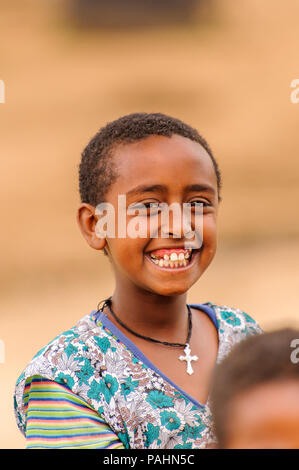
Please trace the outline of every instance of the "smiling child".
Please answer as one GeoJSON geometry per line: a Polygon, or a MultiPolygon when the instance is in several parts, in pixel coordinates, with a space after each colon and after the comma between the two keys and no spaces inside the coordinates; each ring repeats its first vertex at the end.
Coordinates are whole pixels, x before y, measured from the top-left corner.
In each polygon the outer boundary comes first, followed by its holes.
{"type": "MultiPolygon", "coordinates": [[[[97,133],[84,150],[79,168],[79,179],[81,203],[76,217],[84,238],[91,247],[108,256],[115,278],[115,288],[110,298],[103,302],[101,307],[82,318],[74,327],[58,336],[35,356],[18,380],[15,395],[15,406],[18,425],[26,437],[28,448],[203,448],[215,443],[209,402],[210,383],[215,366],[225,357],[235,343],[252,334],[261,333],[261,329],[250,316],[238,309],[207,302],[203,304],[187,304],[187,293],[209,266],[215,255],[217,244],[217,218],[221,186],[221,177],[218,165],[208,145],[195,129],[176,119],[162,114],[135,113],[121,118],[108,124],[97,133]],[[190,227],[196,234],[195,219],[197,206],[202,208],[202,237],[200,245],[191,244],[183,225],[177,224],[174,217],[169,219],[167,231],[158,216],[158,231],[154,237],[148,227],[145,237],[119,236],[120,217],[115,218],[116,237],[98,231],[99,216],[96,207],[103,202],[117,209],[120,194],[126,199],[126,207],[143,207],[146,211],[138,220],[141,224],[151,219],[151,208],[175,204],[192,208],[190,227]]],[[[126,217],[127,228],[134,221],[132,213],[126,217]]]]}

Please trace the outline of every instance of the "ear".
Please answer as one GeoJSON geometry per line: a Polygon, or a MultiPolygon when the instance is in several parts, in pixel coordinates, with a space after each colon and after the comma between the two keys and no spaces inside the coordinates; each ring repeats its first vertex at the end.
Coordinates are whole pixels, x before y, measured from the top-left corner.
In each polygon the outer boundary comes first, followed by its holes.
{"type": "Polygon", "coordinates": [[[97,217],[95,214],[95,207],[91,205],[86,203],[82,203],[79,207],[77,214],[77,221],[80,229],[83,236],[91,247],[97,250],[102,250],[106,245],[106,238],[100,236],[96,229],[97,217]]]}

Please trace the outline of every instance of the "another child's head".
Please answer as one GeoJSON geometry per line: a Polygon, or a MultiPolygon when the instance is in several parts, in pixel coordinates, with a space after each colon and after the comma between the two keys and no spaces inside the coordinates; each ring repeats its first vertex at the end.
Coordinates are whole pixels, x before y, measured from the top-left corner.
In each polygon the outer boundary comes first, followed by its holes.
{"type": "Polygon", "coordinates": [[[216,367],[211,390],[211,404],[216,436],[218,441],[218,447],[234,449],[275,448],[299,448],[299,330],[287,329],[282,329],[255,336],[252,336],[237,344],[221,363],[216,367]]]}
{"type": "MultiPolygon", "coordinates": [[[[78,213],[78,220],[81,230],[89,245],[98,250],[103,250],[108,256],[114,269],[117,281],[162,295],[173,295],[186,292],[207,268],[214,256],[216,249],[217,234],[216,226],[218,205],[220,198],[221,177],[217,163],[207,143],[196,130],[177,119],[161,114],[136,113],[121,118],[108,124],[97,133],[83,151],[79,171],[79,181],[81,204],[78,213]],[[195,203],[201,203],[203,210],[203,242],[201,248],[192,250],[191,256],[185,251],[179,252],[183,248],[185,239],[183,233],[175,233],[173,226],[169,226],[168,233],[153,238],[148,230],[145,237],[129,237],[120,232],[121,221],[116,217],[115,236],[99,236],[95,228],[97,220],[95,209],[97,205],[103,202],[108,203],[114,207],[117,213],[121,194],[126,197],[126,208],[143,204],[147,211],[144,217],[139,216],[138,223],[142,225],[150,214],[150,205],[165,203],[169,206],[173,203],[189,204],[195,214],[195,203]],[[185,256],[184,260],[178,260],[177,265],[167,260],[167,249],[177,249],[177,255],[185,256]]],[[[132,230],[133,216],[127,215],[126,226],[132,230]]]]}

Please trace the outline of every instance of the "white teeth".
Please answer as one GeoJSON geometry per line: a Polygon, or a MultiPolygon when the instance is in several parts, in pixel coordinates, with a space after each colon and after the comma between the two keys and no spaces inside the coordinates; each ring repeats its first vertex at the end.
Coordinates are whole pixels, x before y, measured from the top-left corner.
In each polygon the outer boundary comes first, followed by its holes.
{"type": "MultiPolygon", "coordinates": [[[[178,254],[174,252],[170,254],[170,257],[168,254],[164,254],[163,259],[167,261],[170,260],[175,261],[179,260],[188,259],[191,255],[192,249],[188,249],[186,253],[181,252],[178,254]]],[[[150,256],[153,260],[158,259],[155,255],[151,253],[150,256]]]]}
{"type": "Polygon", "coordinates": [[[169,256],[168,254],[164,254],[163,258],[158,258],[154,255],[150,255],[152,262],[160,267],[165,267],[174,268],[183,267],[187,266],[190,262],[191,255],[192,253],[192,249],[189,249],[184,252],[180,252],[179,254],[175,252],[172,252],[169,256]]]}
{"type": "Polygon", "coordinates": [[[183,267],[188,265],[189,261],[185,259],[178,260],[176,261],[160,259],[152,259],[152,262],[160,267],[167,267],[172,268],[183,267]]]}

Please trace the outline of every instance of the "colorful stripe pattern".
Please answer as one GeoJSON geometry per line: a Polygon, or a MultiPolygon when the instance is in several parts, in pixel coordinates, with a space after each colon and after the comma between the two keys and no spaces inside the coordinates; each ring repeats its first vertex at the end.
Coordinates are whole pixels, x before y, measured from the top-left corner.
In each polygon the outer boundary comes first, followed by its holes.
{"type": "Polygon", "coordinates": [[[78,396],[62,385],[39,376],[34,376],[27,381],[24,392],[24,401],[26,412],[26,446],[28,449],[63,448],[68,448],[72,449],[77,448],[86,449],[91,448],[114,449],[123,449],[124,447],[118,437],[94,409],[90,407],[88,403],[78,396]]]}

